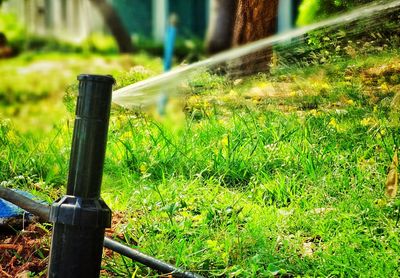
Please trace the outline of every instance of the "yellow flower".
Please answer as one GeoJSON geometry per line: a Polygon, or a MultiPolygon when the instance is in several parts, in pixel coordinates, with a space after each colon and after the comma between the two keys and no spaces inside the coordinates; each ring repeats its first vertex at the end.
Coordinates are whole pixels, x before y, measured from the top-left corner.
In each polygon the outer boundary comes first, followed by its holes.
{"type": "Polygon", "coordinates": [[[122,140],[130,140],[128,139],[132,138],[132,136],[130,132],[126,132],[122,134],[120,138],[122,140]]]}
{"type": "Polygon", "coordinates": [[[321,87],[321,88],[325,90],[328,90],[332,87],[327,83],[323,83],[321,87]]]}
{"type": "Polygon", "coordinates": [[[387,132],[383,129],[379,130],[380,131],[376,134],[376,138],[378,139],[381,139],[383,135],[384,136],[386,133],[387,132]]]}
{"type": "Polygon", "coordinates": [[[270,83],[264,82],[258,82],[256,85],[257,87],[262,88],[266,88],[269,84],[270,83]]]}
{"type": "Polygon", "coordinates": [[[220,251],[222,249],[222,245],[219,244],[218,241],[214,240],[207,240],[206,243],[207,247],[213,251],[216,252],[220,251]]]}
{"type": "Polygon", "coordinates": [[[376,160],[375,162],[374,158],[367,159],[363,158],[361,158],[358,162],[358,166],[363,170],[371,169],[376,164],[376,160]]]}
{"type": "Polygon", "coordinates": [[[329,126],[333,127],[334,128],[339,132],[341,132],[345,131],[345,128],[338,123],[335,118],[331,118],[330,123],[329,121],[329,126]]]}
{"type": "Polygon", "coordinates": [[[335,118],[331,118],[330,122],[329,123],[330,126],[335,128],[335,130],[338,126],[338,124],[335,118]]]}
{"type": "Polygon", "coordinates": [[[319,114],[317,110],[315,109],[313,109],[309,111],[310,114],[314,116],[318,116],[319,114]]]}
{"type": "Polygon", "coordinates": [[[143,174],[147,172],[147,168],[148,169],[146,164],[141,164],[139,167],[140,172],[143,174]]]}
{"type": "Polygon", "coordinates": [[[387,92],[389,90],[388,86],[386,82],[382,83],[380,87],[382,91],[387,92]]]}
{"type": "Polygon", "coordinates": [[[211,106],[209,102],[207,101],[202,101],[201,106],[202,104],[203,108],[207,108],[211,106]]]}
{"type": "Polygon", "coordinates": [[[221,145],[224,147],[228,146],[229,142],[229,140],[228,135],[224,135],[224,136],[221,140],[221,145]]]}
{"type": "Polygon", "coordinates": [[[352,105],[354,105],[354,101],[350,99],[346,101],[348,105],[354,106],[352,105]]]}
{"type": "Polygon", "coordinates": [[[360,125],[366,126],[370,126],[376,124],[376,120],[375,119],[371,117],[367,117],[367,118],[362,119],[360,123],[362,124],[360,125]]]}
{"type": "Polygon", "coordinates": [[[18,135],[17,134],[14,130],[10,130],[7,134],[8,140],[12,142],[17,140],[18,139],[18,135]]]}

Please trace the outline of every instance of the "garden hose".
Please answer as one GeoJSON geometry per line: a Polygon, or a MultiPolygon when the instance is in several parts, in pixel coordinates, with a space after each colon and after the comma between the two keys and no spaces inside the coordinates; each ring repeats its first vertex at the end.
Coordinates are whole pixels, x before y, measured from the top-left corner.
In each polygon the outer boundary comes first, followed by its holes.
{"type": "MultiPolygon", "coordinates": [[[[201,278],[202,276],[181,269],[152,257],[137,250],[133,249],[107,237],[104,237],[104,247],[118,253],[159,272],[165,274],[169,274],[174,277],[189,278],[201,278]]],[[[38,216],[42,221],[48,221],[49,219],[50,206],[41,204],[10,189],[0,186],[0,198],[12,203],[33,214],[38,216]]]]}

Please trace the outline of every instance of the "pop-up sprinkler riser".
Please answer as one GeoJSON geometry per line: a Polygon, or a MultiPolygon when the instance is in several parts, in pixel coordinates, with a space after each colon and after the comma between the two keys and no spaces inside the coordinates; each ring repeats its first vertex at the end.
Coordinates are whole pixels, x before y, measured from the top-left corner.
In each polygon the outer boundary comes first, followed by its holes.
{"type": "MultiPolygon", "coordinates": [[[[111,211],[100,197],[100,193],[108,130],[111,102],[112,86],[115,81],[111,76],[91,75],[78,75],[79,88],[69,170],[67,189],[67,194],[53,204],[50,209],[49,221],[54,222],[49,264],[48,277],[67,278],[73,278],[82,277],[86,278],[99,277],[100,271],[103,245],[108,248],[128,257],[162,273],[166,273],[174,277],[201,278],[202,276],[177,268],[169,264],[130,248],[108,238],[104,238],[105,228],[110,227],[111,221],[111,211]]],[[[0,195],[18,203],[33,211],[46,221],[48,215],[47,208],[17,194],[0,188],[0,195]]]]}
{"type": "Polygon", "coordinates": [[[111,76],[91,75],[78,75],[79,91],[76,109],[76,115],[73,136],[67,190],[67,194],[53,204],[50,211],[50,221],[54,223],[49,264],[48,277],[99,277],[105,228],[110,227],[111,221],[111,211],[100,197],[100,193],[110,111],[112,88],[115,81],[111,76]]]}

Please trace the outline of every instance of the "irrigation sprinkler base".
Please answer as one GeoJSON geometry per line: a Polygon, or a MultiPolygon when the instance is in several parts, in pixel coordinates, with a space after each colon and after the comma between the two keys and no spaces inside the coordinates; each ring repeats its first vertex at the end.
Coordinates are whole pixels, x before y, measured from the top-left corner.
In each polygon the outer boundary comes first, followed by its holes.
{"type": "Polygon", "coordinates": [[[60,200],[55,202],[51,207],[50,212],[50,221],[54,223],[85,227],[102,228],[109,228],[111,224],[111,210],[102,199],[92,199],[82,198],[68,195],[64,195],[60,200]]]}
{"type": "Polygon", "coordinates": [[[50,211],[50,221],[54,223],[52,238],[53,247],[50,254],[51,258],[49,266],[49,277],[78,277],[98,277],[100,271],[103,242],[105,228],[110,227],[111,223],[111,211],[105,203],[100,199],[89,199],[66,195],[52,205],[50,211]]]}
{"type": "MultiPolygon", "coordinates": [[[[194,278],[195,277],[199,278],[203,276],[196,274],[178,268],[165,262],[159,260],[143,253],[138,250],[131,248],[106,237],[103,243],[105,247],[127,257],[144,265],[160,272],[165,273],[174,277],[194,278]]],[[[28,211],[33,214],[39,216],[43,221],[48,221],[49,217],[49,205],[37,203],[36,202],[10,189],[0,186],[0,197],[28,211]]]]}
{"type": "Polygon", "coordinates": [[[52,248],[50,254],[51,259],[49,265],[48,277],[61,277],[65,278],[86,277],[99,277],[101,265],[101,261],[103,246],[98,244],[103,242],[104,236],[104,228],[85,228],[80,226],[76,226],[61,224],[55,224],[53,228],[52,241],[53,246],[58,246],[61,248],[52,248]]]}

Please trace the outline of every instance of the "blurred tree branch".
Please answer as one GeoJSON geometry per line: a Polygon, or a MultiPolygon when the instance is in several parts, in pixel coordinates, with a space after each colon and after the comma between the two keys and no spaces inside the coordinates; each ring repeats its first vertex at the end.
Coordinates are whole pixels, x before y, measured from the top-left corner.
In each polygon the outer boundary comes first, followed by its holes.
{"type": "Polygon", "coordinates": [[[120,53],[133,53],[134,49],[131,38],[129,33],[123,25],[120,17],[111,4],[108,3],[104,0],[89,0],[93,5],[97,7],[102,16],[105,23],[108,27],[111,33],[115,39],[118,45],[120,53]]]}

